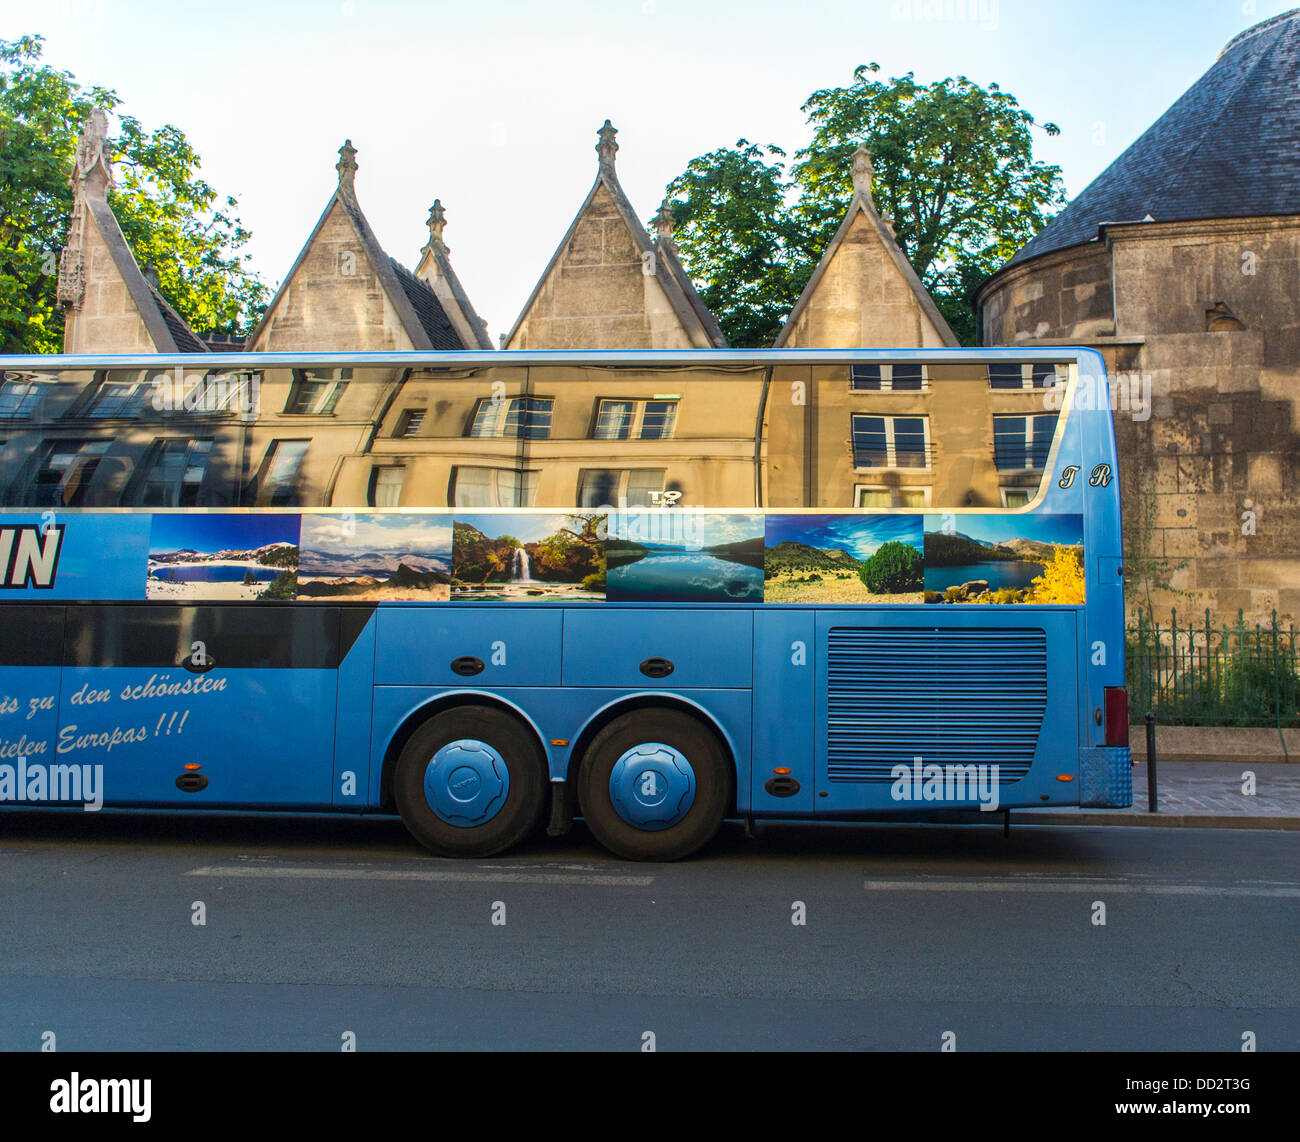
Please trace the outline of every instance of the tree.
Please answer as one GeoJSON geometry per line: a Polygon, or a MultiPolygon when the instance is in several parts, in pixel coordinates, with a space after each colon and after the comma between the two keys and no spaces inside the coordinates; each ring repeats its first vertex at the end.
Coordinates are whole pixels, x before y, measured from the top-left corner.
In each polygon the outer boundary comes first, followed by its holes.
{"type": "Polygon", "coordinates": [[[859,568],[859,578],[872,594],[889,594],[922,590],[923,556],[915,547],[897,540],[890,540],[881,545],[859,568]]]}
{"type": "Polygon", "coordinates": [[[62,346],[62,313],[56,298],[58,257],[69,228],[73,196],[68,181],[78,136],[93,108],[117,114],[118,132],[112,144],[118,184],[108,198],[137,261],[156,267],[160,292],[197,331],[239,333],[248,331],[266,305],[269,290],[247,267],[239,253],[250,237],[235,214],[236,199],[223,197],[198,176],[199,157],[181,130],[168,124],[148,132],[135,118],[119,113],[120,101],[111,89],[80,85],[71,74],[41,63],[42,37],[28,35],[13,41],[0,40],[0,265],[0,352],[58,352],[62,346]]]}
{"type": "Polygon", "coordinates": [[[667,189],[675,227],[674,237],[690,275],[704,284],[699,292],[733,346],[755,347],[771,345],[816,265],[812,239],[800,217],[788,208],[789,184],[784,167],[785,152],[772,145],[762,147],[742,138],[731,148],[721,148],[692,160],[684,173],[673,180],[667,189]]]}
{"type": "MultiPolygon", "coordinates": [[[[873,199],[879,214],[892,216],[897,241],[961,342],[974,344],[977,320],[968,300],[970,292],[1037,232],[1065,199],[1059,168],[1032,158],[1034,118],[995,83],[983,88],[962,76],[919,85],[911,73],[885,82],[876,78],[878,64],[859,65],[849,86],[814,91],[802,107],[814,132],[808,146],[798,151],[788,172],[745,142],[696,158],[669,187],[674,218],[684,224],[678,242],[687,272],[707,283],[703,292],[733,345],[770,345],[781,324],[751,320],[754,313],[787,315],[844,216],[852,195],[852,154],[861,142],[873,151],[873,199]],[[721,269],[732,273],[714,281],[721,269]],[[722,192],[721,205],[709,205],[722,192]]],[[[1060,130],[1048,122],[1041,129],[1054,136],[1060,130]]],[[[769,145],[767,157],[785,155],[769,145]]]]}

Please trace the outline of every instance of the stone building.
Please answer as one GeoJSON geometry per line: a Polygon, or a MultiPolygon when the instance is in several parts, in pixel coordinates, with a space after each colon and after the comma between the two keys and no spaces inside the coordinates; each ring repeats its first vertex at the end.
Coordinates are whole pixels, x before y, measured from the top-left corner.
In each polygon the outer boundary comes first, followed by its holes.
{"type": "Polygon", "coordinates": [[[727,347],[723,334],[681,266],[673,240],[671,214],[662,206],[656,220],[657,236],[652,242],[622,189],[615,170],[616,130],[607,119],[599,132],[597,178],[510,332],[502,338],[503,348],[538,350],[660,349],[702,349],[727,347]]]}
{"type": "Polygon", "coordinates": [[[64,309],[64,353],[152,353],[203,352],[209,349],[164,299],[136,262],[106,198],[114,180],[106,140],[106,116],[102,110],[94,110],[79,140],[70,180],[74,199],[69,237],[60,258],[57,297],[64,309]]]}
{"type": "Polygon", "coordinates": [[[338,183],[316,225],[261,320],[246,341],[249,352],[313,351],[456,350],[491,347],[482,321],[474,311],[449,264],[441,233],[446,219],[439,201],[430,212],[430,243],[424,248],[419,275],[412,273],[383,251],[358,203],[355,189],[356,151],[347,140],[339,152],[338,183]]]}
{"type": "Polygon", "coordinates": [[[1130,604],[1199,613],[1207,607],[1220,618],[1267,619],[1275,608],[1288,621],[1300,619],[1300,420],[1300,9],[1252,26],[1229,42],[1211,68],[1154,124],[976,293],[985,345],[1081,344],[1101,349],[1117,391],[1116,429],[1121,459],[1130,604]]]}
{"type": "Polygon", "coordinates": [[[855,151],[853,167],[853,197],[844,218],[775,342],[775,348],[929,347],[957,347],[957,339],[896,242],[890,224],[877,213],[872,197],[873,157],[864,144],[855,151]]]}

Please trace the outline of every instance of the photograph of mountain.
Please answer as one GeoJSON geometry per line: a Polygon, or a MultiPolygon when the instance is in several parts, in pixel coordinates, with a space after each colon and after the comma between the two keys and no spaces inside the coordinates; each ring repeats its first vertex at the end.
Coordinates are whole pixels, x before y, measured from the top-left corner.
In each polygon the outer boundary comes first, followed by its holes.
{"type": "Polygon", "coordinates": [[[606,598],[606,517],[603,512],[519,513],[456,515],[453,525],[451,599],[539,601],[598,601],[606,598]]]}
{"type": "Polygon", "coordinates": [[[1039,603],[1082,604],[1084,599],[1082,515],[933,515],[926,515],[924,543],[924,586],[927,603],[1039,603]]]}
{"type": "Polygon", "coordinates": [[[764,520],[760,514],[708,514],[674,510],[661,512],[621,512],[612,517],[606,548],[608,568],[608,598],[613,601],[680,602],[762,602],[764,597],[764,520]]]}
{"type": "Polygon", "coordinates": [[[450,594],[452,527],[447,516],[418,516],[388,513],[359,515],[313,515],[303,516],[297,599],[344,599],[362,601],[398,600],[435,602],[448,601],[450,594]]]}
{"type": "Polygon", "coordinates": [[[765,600],[771,602],[830,604],[839,603],[909,603],[922,601],[922,524],[920,515],[843,515],[769,515],[766,519],[765,552],[765,600]]]}
{"type": "Polygon", "coordinates": [[[295,515],[263,514],[222,514],[160,515],[152,516],[145,598],[184,601],[221,601],[293,599],[299,556],[299,517],[295,515]]]}

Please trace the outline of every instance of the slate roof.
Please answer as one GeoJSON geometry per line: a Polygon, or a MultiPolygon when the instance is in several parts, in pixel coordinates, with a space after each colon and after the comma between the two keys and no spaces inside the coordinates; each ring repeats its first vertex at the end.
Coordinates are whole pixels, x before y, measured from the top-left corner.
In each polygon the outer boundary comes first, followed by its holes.
{"type": "Polygon", "coordinates": [[[1157,222],[1270,215],[1300,214],[1300,9],[1294,9],[1244,31],[1229,42],[1214,64],[1178,101],[1009,261],[1009,265],[1094,239],[1102,223],[1140,221],[1149,215],[1157,222]]]}
{"type": "Polygon", "coordinates": [[[440,301],[431,287],[391,257],[390,261],[400,285],[434,350],[447,350],[458,351],[465,348],[450,321],[440,301]]]}
{"type": "Polygon", "coordinates": [[[170,305],[156,288],[149,286],[154,303],[175,344],[176,350],[180,352],[208,352],[209,348],[192,330],[184,320],[170,305]]]}

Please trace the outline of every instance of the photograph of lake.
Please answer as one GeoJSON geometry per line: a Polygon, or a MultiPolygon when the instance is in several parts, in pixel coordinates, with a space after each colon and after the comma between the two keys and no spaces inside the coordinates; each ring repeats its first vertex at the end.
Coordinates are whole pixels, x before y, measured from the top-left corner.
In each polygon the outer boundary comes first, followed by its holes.
{"type": "Polygon", "coordinates": [[[918,515],[770,515],[766,516],[765,553],[765,602],[826,604],[847,603],[922,603],[922,517],[918,515]]]}
{"type": "Polygon", "coordinates": [[[294,598],[299,552],[299,519],[298,515],[248,514],[153,515],[152,519],[146,583],[146,598],[185,601],[230,601],[294,598]]]}
{"type": "Polygon", "coordinates": [[[440,602],[449,600],[452,554],[452,523],[448,516],[423,516],[397,514],[315,515],[303,516],[297,585],[298,599],[345,598],[358,601],[411,601],[440,602]]]}
{"type": "Polygon", "coordinates": [[[663,602],[762,602],[764,598],[764,520],[762,515],[699,513],[677,509],[660,512],[622,512],[612,515],[606,549],[608,572],[607,598],[612,601],[663,602]]]}
{"type": "Polygon", "coordinates": [[[490,513],[456,514],[452,527],[452,574],[450,589],[451,599],[535,601],[600,601],[606,597],[606,518],[604,513],[490,513]]]}
{"type": "Polygon", "coordinates": [[[924,543],[924,584],[927,601],[1043,602],[1068,600],[1046,597],[1035,585],[1059,559],[1070,574],[1082,579],[1082,515],[934,515],[926,515],[924,543]]]}

